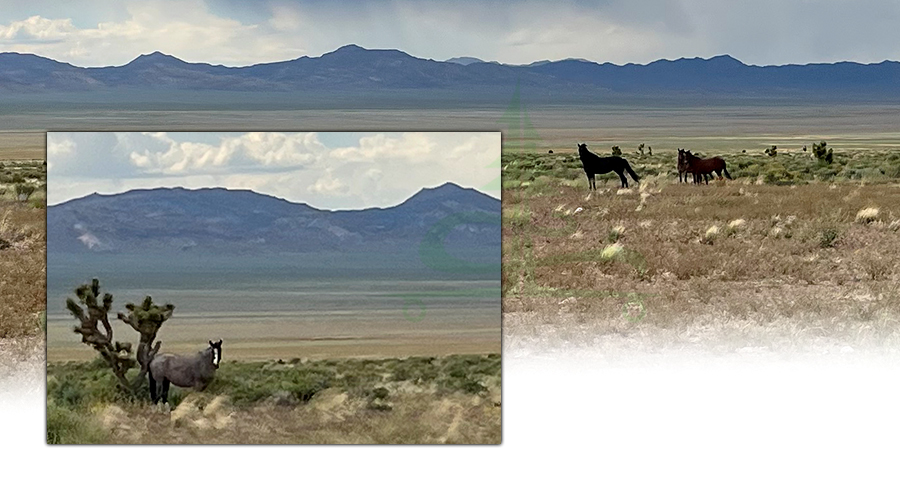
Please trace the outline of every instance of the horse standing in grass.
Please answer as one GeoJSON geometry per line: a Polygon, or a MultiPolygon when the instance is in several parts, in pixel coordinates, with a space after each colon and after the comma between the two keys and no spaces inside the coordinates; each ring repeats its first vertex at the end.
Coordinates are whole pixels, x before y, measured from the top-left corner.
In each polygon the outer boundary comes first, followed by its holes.
{"type": "Polygon", "coordinates": [[[214,377],[222,357],[222,339],[215,342],[209,340],[209,347],[193,356],[182,356],[171,354],[161,354],[154,357],[149,364],[149,384],[152,402],[156,404],[160,399],[166,404],[170,383],[180,387],[189,387],[199,391],[206,388],[214,377]]]}
{"type": "Polygon", "coordinates": [[[589,189],[596,190],[595,175],[614,172],[620,176],[622,188],[628,188],[628,182],[624,174],[626,172],[633,178],[635,182],[639,182],[640,178],[631,167],[626,159],[618,156],[601,157],[591,152],[587,149],[586,144],[578,144],[578,150],[580,159],[589,182],[589,189]]]}
{"type": "MultiPolygon", "coordinates": [[[[698,183],[698,174],[690,169],[685,160],[685,151],[681,149],[678,149],[677,167],[679,178],[679,183],[684,182],[688,182],[688,173],[692,174],[694,183],[698,183]]],[[[709,174],[703,174],[703,176],[708,182],[709,174]]]]}
{"type": "Polygon", "coordinates": [[[688,150],[679,150],[679,172],[689,172],[693,174],[695,184],[700,184],[701,178],[705,178],[706,184],[708,184],[710,174],[714,172],[718,175],[719,179],[723,179],[723,173],[725,178],[733,179],[727,170],[725,161],[720,157],[715,157],[707,159],[703,159],[695,156],[688,150]]]}

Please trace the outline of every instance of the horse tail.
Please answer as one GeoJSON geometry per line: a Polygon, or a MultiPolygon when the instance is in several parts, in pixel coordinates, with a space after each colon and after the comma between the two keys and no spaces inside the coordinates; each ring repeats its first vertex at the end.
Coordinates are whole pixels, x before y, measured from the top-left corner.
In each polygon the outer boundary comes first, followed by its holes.
{"type": "Polygon", "coordinates": [[[733,179],[727,170],[723,162],[723,172],[726,178],[733,180],[733,179]]]}
{"type": "Polygon", "coordinates": [[[625,163],[625,164],[624,168],[633,179],[634,181],[639,182],[640,178],[636,173],[631,167],[628,161],[623,159],[625,163]]]}

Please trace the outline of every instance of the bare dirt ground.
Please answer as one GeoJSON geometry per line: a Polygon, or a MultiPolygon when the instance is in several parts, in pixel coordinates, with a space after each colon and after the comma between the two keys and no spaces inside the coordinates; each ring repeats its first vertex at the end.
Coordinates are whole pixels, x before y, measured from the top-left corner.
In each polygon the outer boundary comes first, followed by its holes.
{"type": "Polygon", "coordinates": [[[16,131],[4,130],[0,132],[0,160],[5,162],[29,160],[42,161],[46,156],[46,134],[41,131],[16,131]]]}
{"type": "MultiPolygon", "coordinates": [[[[478,354],[499,353],[501,346],[499,317],[480,312],[466,317],[459,315],[444,315],[438,320],[409,321],[368,317],[364,320],[338,318],[325,314],[308,317],[257,317],[226,320],[204,316],[200,318],[174,316],[159,332],[164,352],[190,353],[205,345],[208,339],[224,338],[224,358],[244,361],[299,357],[314,359],[356,357],[439,356],[451,354],[478,354]]],[[[72,333],[73,322],[69,319],[55,320],[48,325],[48,358],[51,362],[94,359],[94,352],[80,342],[80,336],[72,333]]],[[[119,322],[114,322],[115,333],[130,342],[132,332],[121,329],[119,322]]]]}

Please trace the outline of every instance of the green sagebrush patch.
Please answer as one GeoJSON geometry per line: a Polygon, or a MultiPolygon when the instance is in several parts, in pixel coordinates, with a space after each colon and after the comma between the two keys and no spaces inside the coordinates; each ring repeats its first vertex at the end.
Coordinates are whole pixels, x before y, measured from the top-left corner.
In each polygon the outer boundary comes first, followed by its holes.
{"type": "MultiPolygon", "coordinates": [[[[454,355],[443,357],[413,357],[398,359],[353,359],[302,361],[298,359],[274,362],[227,362],[222,364],[206,393],[227,395],[235,406],[249,406],[286,393],[299,404],[309,401],[316,393],[332,387],[338,388],[355,397],[369,397],[386,382],[407,382],[417,385],[435,385],[438,392],[446,393],[459,392],[477,394],[487,390],[484,378],[501,376],[500,354],[484,355],[454,355]]],[[[47,393],[49,405],[64,409],[85,409],[97,404],[130,401],[146,401],[149,405],[149,395],[145,386],[134,396],[130,396],[117,389],[114,376],[100,358],[91,362],[56,363],[48,365],[47,393]]],[[[172,387],[169,404],[175,407],[188,391],[172,387]]]]}
{"type": "MultiPolygon", "coordinates": [[[[781,185],[790,185],[815,181],[861,180],[878,181],[889,181],[900,179],[900,152],[895,149],[833,150],[829,148],[817,156],[814,151],[778,150],[776,155],[769,155],[761,151],[740,152],[736,151],[694,151],[702,157],[718,156],[724,159],[734,178],[746,178],[759,179],[766,184],[781,185]]],[[[565,153],[549,154],[520,152],[501,155],[504,189],[524,189],[531,194],[542,194],[558,186],[572,186],[572,182],[585,181],[577,153],[565,153]]],[[[677,179],[677,158],[674,150],[670,151],[658,149],[652,157],[642,156],[639,152],[624,152],[620,155],[631,162],[638,174],[642,177],[666,174],[677,179]]],[[[598,182],[616,178],[614,173],[598,176],[598,182]]],[[[814,143],[810,147],[822,146],[814,143]]]]}

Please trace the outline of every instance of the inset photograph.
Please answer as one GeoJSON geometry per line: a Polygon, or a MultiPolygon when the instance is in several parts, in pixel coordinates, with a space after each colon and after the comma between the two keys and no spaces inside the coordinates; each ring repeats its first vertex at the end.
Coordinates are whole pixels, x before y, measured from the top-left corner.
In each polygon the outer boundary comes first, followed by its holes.
{"type": "Polygon", "coordinates": [[[495,444],[501,443],[501,271],[500,132],[150,132],[49,132],[47,145],[47,442],[57,444],[495,444]]]}

